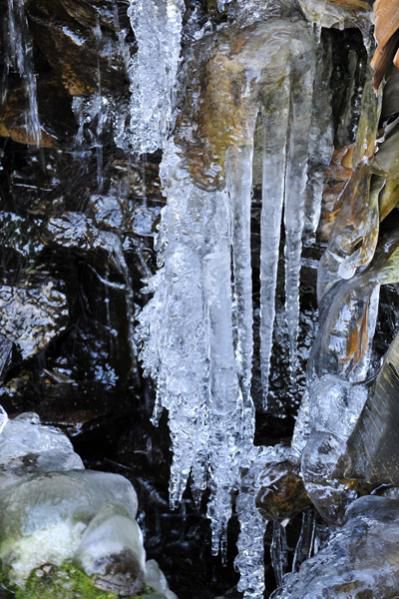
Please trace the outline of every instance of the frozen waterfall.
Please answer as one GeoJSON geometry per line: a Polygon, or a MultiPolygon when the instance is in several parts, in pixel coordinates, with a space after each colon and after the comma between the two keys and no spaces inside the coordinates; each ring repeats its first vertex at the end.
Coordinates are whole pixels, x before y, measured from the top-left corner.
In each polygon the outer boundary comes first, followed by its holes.
{"type": "MultiPolygon", "coordinates": [[[[164,152],[161,171],[167,205],[164,209],[157,242],[159,271],[147,284],[153,296],[140,315],[141,357],[146,373],[157,382],[156,419],[163,407],[168,411],[173,453],[169,500],[174,507],[179,502],[190,479],[194,496],[208,488],[212,491],[207,511],[212,524],[214,553],[225,546],[227,525],[231,515],[232,493],[241,487],[241,469],[252,464],[255,414],[251,391],[252,365],[254,348],[251,249],[251,219],[255,126],[258,118],[263,129],[263,169],[261,235],[261,360],[263,375],[263,400],[266,405],[273,336],[277,274],[280,252],[280,231],[284,226],[286,315],[290,341],[291,371],[295,371],[300,299],[299,294],[303,235],[306,223],[314,220],[315,204],[321,197],[309,202],[306,195],[311,150],[307,133],[315,119],[312,109],[317,69],[313,36],[308,26],[275,20],[259,25],[254,32],[241,32],[243,47],[237,56],[230,49],[231,39],[225,39],[213,59],[217,66],[224,64],[221,85],[226,87],[207,109],[200,99],[214,95],[213,81],[196,96],[200,126],[207,132],[207,142],[213,163],[201,165],[201,154],[190,146],[197,130],[190,136],[185,129],[168,142],[164,152]],[[230,119],[223,102],[230,103],[230,85],[242,85],[242,106],[238,109],[239,121],[231,124],[228,142],[220,139],[221,131],[213,132],[212,123],[217,118],[230,119]],[[282,82],[279,86],[273,84],[277,71],[282,82]]],[[[238,498],[239,513],[252,504],[253,524],[244,520],[239,545],[243,548],[256,527],[261,541],[265,526],[257,512],[254,496],[243,493],[238,498]]],[[[256,579],[261,587],[263,555],[261,542],[249,571],[243,554],[236,560],[242,574],[241,589],[247,597],[255,597],[250,590],[253,571],[258,570],[256,579]]],[[[318,129],[329,128],[324,114],[318,129]]],[[[327,133],[322,139],[327,148],[331,142],[327,133]]]]}

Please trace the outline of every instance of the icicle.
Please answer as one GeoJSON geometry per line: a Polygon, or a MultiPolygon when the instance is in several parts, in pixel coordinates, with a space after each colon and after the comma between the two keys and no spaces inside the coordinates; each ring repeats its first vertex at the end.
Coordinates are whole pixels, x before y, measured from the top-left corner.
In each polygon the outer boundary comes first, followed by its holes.
{"type": "Polygon", "coordinates": [[[214,221],[218,228],[214,232],[217,236],[208,254],[203,259],[203,276],[204,292],[210,327],[209,333],[210,367],[210,390],[212,399],[209,411],[209,440],[212,453],[210,457],[211,488],[213,492],[208,505],[208,515],[212,523],[213,543],[213,550],[216,555],[219,551],[219,539],[223,540],[231,513],[231,493],[238,480],[238,454],[241,442],[242,420],[242,401],[238,383],[237,370],[234,353],[232,309],[231,270],[230,262],[231,250],[230,231],[226,230],[226,224],[230,227],[229,210],[229,198],[224,193],[219,199],[219,205],[214,207],[214,221]]]}
{"type": "MultiPolygon", "coordinates": [[[[12,68],[18,73],[24,83],[28,104],[28,109],[26,112],[26,125],[27,133],[32,136],[33,143],[39,147],[41,140],[41,129],[38,111],[36,77],[34,71],[32,48],[27,21],[24,8],[24,0],[7,0],[7,23],[8,31],[6,51],[6,63],[8,73],[12,68]]],[[[7,92],[7,86],[5,86],[5,95],[7,92]]]]}
{"type": "MultiPolygon", "coordinates": [[[[315,82],[313,97],[313,105],[311,126],[309,134],[309,151],[308,178],[305,211],[304,241],[307,245],[314,243],[316,231],[319,225],[326,170],[330,164],[334,147],[333,142],[332,107],[330,82],[332,71],[332,52],[331,43],[326,43],[318,48],[315,82]]],[[[315,24],[319,37],[321,30],[320,26],[315,24]]],[[[318,42],[320,43],[320,36],[318,42]]]]}
{"type": "Polygon", "coordinates": [[[305,141],[308,137],[311,121],[314,78],[314,64],[308,64],[306,69],[301,69],[300,76],[296,78],[291,94],[291,123],[286,175],[286,189],[284,211],[284,218],[286,238],[285,247],[285,302],[286,320],[289,339],[290,363],[290,373],[293,378],[296,371],[297,359],[297,341],[299,326],[300,300],[299,295],[302,249],[302,238],[305,221],[305,192],[307,179],[308,157],[308,145],[305,141]]]}
{"type": "MultiPolygon", "coordinates": [[[[234,314],[235,344],[235,354],[243,397],[243,408],[246,412],[243,416],[243,423],[250,428],[245,436],[252,439],[254,432],[254,408],[251,396],[251,389],[253,346],[253,312],[252,289],[251,240],[251,214],[253,145],[249,146],[229,149],[226,160],[227,186],[231,204],[233,268],[234,314]]],[[[253,121],[251,127],[255,131],[255,122],[253,121]]]]}
{"type": "Polygon", "coordinates": [[[96,135],[94,143],[96,153],[97,173],[97,183],[99,192],[102,192],[103,182],[103,166],[104,168],[103,145],[102,136],[108,117],[106,108],[107,102],[106,98],[103,98],[102,90],[101,69],[99,57],[102,39],[102,31],[98,16],[95,29],[95,35],[97,50],[97,87],[96,91],[97,101],[99,108],[97,120],[96,135]]]}
{"type": "Polygon", "coordinates": [[[182,165],[172,142],[165,153],[162,168],[163,181],[169,204],[163,211],[161,232],[159,241],[163,266],[149,284],[155,295],[141,313],[142,358],[146,371],[157,379],[157,409],[168,409],[174,456],[170,484],[170,499],[173,506],[180,501],[192,468],[194,493],[205,490],[208,477],[212,492],[208,508],[213,534],[213,551],[218,553],[220,541],[224,537],[231,512],[231,493],[238,484],[240,463],[252,446],[254,413],[249,393],[252,349],[252,315],[250,269],[249,224],[251,192],[252,148],[242,149],[229,156],[236,170],[229,178],[228,191],[204,191],[195,186],[182,165]],[[234,337],[231,251],[233,238],[238,243],[233,253],[235,303],[240,306],[240,317],[236,323],[236,341],[234,337]]]}
{"type": "Polygon", "coordinates": [[[261,229],[261,264],[260,277],[261,281],[260,302],[260,316],[261,364],[263,399],[263,405],[266,410],[269,385],[270,366],[275,318],[275,307],[280,241],[281,225],[285,191],[285,180],[287,149],[287,140],[289,120],[290,92],[291,94],[290,78],[286,77],[282,85],[269,101],[264,117],[264,143],[263,166],[261,229]]]}
{"type": "Polygon", "coordinates": [[[295,550],[292,567],[292,573],[298,570],[301,564],[312,556],[314,549],[316,526],[316,522],[315,515],[313,510],[307,510],[302,515],[302,522],[300,534],[295,550]]]}
{"type": "MultiPolygon", "coordinates": [[[[173,456],[170,484],[170,500],[173,507],[180,501],[191,472],[193,493],[197,497],[207,487],[211,491],[207,512],[212,525],[212,550],[216,553],[225,545],[227,526],[231,513],[232,494],[239,488],[242,469],[253,465],[254,410],[250,394],[253,344],[250,223],[254,129],[261,96],[269,97],[275,87],[279,87],[279,96],[275,93],[275,121],[268,120],[266,164],[274,178],[266,181],[271,193],[277,193],[272,182],[279,181],[280,213],[276,212],[276,221],[281,224],[282,198],[285,189],[285,211],[291,215],[297,203],[304,221],[304,197],[307,167],[307,138],[310,121],[313,84],[312,43],[305,26],[281,21],[260,24],[256,37],[250,29],[239,53],[224,40],[221,49],[202,66],[212,70],[211,84],[202,87],[202,79],[193,84],[193,102],[187,102],[187,114],[183,114],[181,129],[166,145],[161,168],[161,177],[167,205],[162,214],[158,248],[159,270],[147,287],[154,295],[140,314],[139,339],[142,347],[141,356],[145,370],[157,382],[155,420],[163,409],[168,410],[173,456]],[[287,122],[287,131],[279,137],[277,162],[272,162],[274,136],[279,134],[281,115],[287,122]],[[237,108],[237,81],[243,102],[237,110],[238,117],[232,123],[229,107],[237,108]],[[230,126],[229,135],[213,125],[221,120],[230,126]],[[295,165],[285,165],[285,144],[295,165]],[[280,111],[281,88],[285,89],[285,107],[280,111]],[[276,71],[284,83],[276,86],[276,71]],[[300,197],[287,189],[287,185],[293,186],[300,197]],[[277,177],[272,165],[282,168],[277,177]],[[195,142],[201,131],[201,146],[195,142]],[[295,89],[290,97],[291,81],[295,89]],[[224,79],[220,90],[219,75],[224,79]],[[183,123],[193,123],[193,129],[183,123]]],[[[264,524],[256,510],[254,497],[245,499],[245,491],[238,503],[250,501],[252,506],[251,526],[254,557],[248,568],[259,577],[258,593],[264,575],[262,557],[263,543],[255,543],[253,534],[263,539],[264,524]]],[[[289,218],[286,224],[289,249],[287,262],[298,286],[303,221],[299,236],[299,254],[291,247],[297,238],[289,218]]],[[[245,552],[239,559],[243,589],[249,577],[245,552]]],[[[274,205],[270,195],[265,202],[263,230],[266,230],[266,201],[274,205]]],[[[244,521],[242,543],[247,535],[244,521]]],[[[291,275],[288,289],[293,296],[291,275]]]]}
{"type": "Polygon", "coordinates": [[[0,405],[0,434],[2,433],[4,429],[8,422],[8,415],[4,408],[0,405]]]}
{"type": "Polygon", "coordinates": [[[273,521],[273,531],[271,547],[270,549],[271,553],[271,559],[274,573],[276,580],[277,586],[281,585],[284,575],[287,571],[288,567],[288,553],[286,533],[286,523],[281,523],[277,521],[273,521]]]}
{"type": "Polygon", "coordinates": [[[129,129],[130,141],[134,151],[138,153],[153,152],[164,146],[169,131],[173,123],[174,91],[179,63],[183,13],[185,9],[183,0],[129,0],[128,13],[138,46],[137,53],[130,62],[128,73],[131,84],[131,99],[130,106],[131,120],[129,129]]]}
{"type": "MultiPolygon", "coordinates": [[[[174,456],[170,482],[170,500],[172,505],[176,505],[183,494],[192,466],[197,461],[195,479],[203,481],[198,485],[203,487],[205,475],[200,465],[207,457],[209,423],[208,418],[210,387],[210,364],[212,351],[210,335],[210,315],[208,307],[204,300],[203,284],[205,275],[203,261],[213,244],[218,245],[218,236],[215,240],[214,226],[220,226],[220,222],[212,224],[215,211],[224,205],[223,193],[207,193],[193,186],[181,166],[173,144],[165,152],[162,168],[164,187],[168,197],[168,205],[163,211],[159,243],[163,265],[149,285],[155,296],[146,306],[140,316],[143,347],[141,355],[146,371],[157,380],[157,404],[154,416],[158,418],[160,409],[165,408],[169,411],[169,424],[171,432],[174,456]],[[207,224],[209,228],[210,243],[207,243],[207,224]]],[[[226,228],[226,224],[222,224],[221,234],[228,238],[230,233],[226,228]]]]}
{"type": "Polygon", "coordinates": [[[231,0],[217,0],[217,7],[220,12],[223,12],[225,9],[226,11],[226,4],[227,6],[230,2],[231,4],[231,0]]]}
{"type": "Polygon", "coordinates": [[[265,587],[264,548],[264,538],[268,524],[262,517],[256,506],[256,496],[259,489],[258,478],[272,448],[254,448],[248,457],[252,456],[252,463],[249,467],[248,473],[243,477],[236,503],[236,511],[240,526],[240,532],[237,544],[238,554],[235,560],[235,566],[240,574],[237,590],[244,594],[244,599],[258,599],[263,596],[265,587]]]}

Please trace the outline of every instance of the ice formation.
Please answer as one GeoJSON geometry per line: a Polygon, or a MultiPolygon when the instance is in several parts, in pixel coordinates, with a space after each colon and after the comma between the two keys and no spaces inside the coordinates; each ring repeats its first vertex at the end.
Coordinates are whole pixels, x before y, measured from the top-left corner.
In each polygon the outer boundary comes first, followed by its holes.
{"type": "Polygon", "coordinates": [[[185,9],[183,0],[129,0],[128,12],[138,48],[137,52],[128,65],[128,74],[131,82],[130,121],[129,128],[130,142],[135,152],[142,153],[152,152],[162,147],[173,124],[174,100],[177,74],[180,58],[182,23],[183,14],[185,9]]]}
{"type": "Polygon", "coordinates": [[[138,503],[136,493],[130,482],[121,475],[85,470],[81,459],[74,451],[70,440],[58,429],[42,425],[36,413],[24,413],[8,422],[0,437],[0,557],[3,569],[12,583],[23,587],[29,576],[38,568],[45,566],[52,568],[72,562],[95,580],[96,587],[102,590],[129,596],[141,590],[144,582],[156,590],[166,599],[175,599],[158,564],[152,560],[146,562],[142,533],[136,521],[138,503]]]}
{"type": "MultiPolygon", "coordinates": [[[[275,20],[258,26],[244,41],[242,53],[229,56],[229,39],[215,59],[218,65],[228,64],[222,77],[236,77],[243,89],[242,121],[236,123],[229,142],[213,136],[212,123],[216,117],[229,119],[225,105],[211,104],[216,116],[200,113],[200,127],[208,133],[207,143],[214,143],[213,164],[199,166],[195,151],[188,147],[188,169],[183,147],[193,139],[185,131],[166,145],[161,171],[167,206],[163,211],[158,246],[160,269],[147,286],[154,295],[141,314],[142,360],[147,373],[157,381],[156,418],[163,407],[168,410],[173,450],[170,495],[172,506],[180,501],[190,476],[192,490],[196,496],[208,487],[212,490],[207,512],[212,524],[214,552],[224,547],[227,524],[231,514],[232,492],[240,487],[241,469],[253,463],[254,408],[251,393],[253,338],[253,318],[250,220],[252,196],[252,174],[256,117],[259,112],[264,132],[263,155],[261,318],[262,367],[265,371],[264,394],[267,398],[267,375],[271,356],[277,269],[284,206],[286,278],[286,316],[289,326],[292,371],[295,369],[299,313],[299,290],[303,233],[308,219],[306,196],[310,151],[307,132],[311,126],[316,67],[313,38],[306,25],[275,20]],[[274,90],[269,74],[277,69],[284,84],[274,90]],[[246,79],[243,84],[237,73],[241,71],[246,79]]],[[[256,529],[259,543],[249,563],[240,557],[236,560],[242,576],[240,587],[247,597],[255,597],[263,585],[263,537],[265,525],[256,510],[254,497],[242,492],[238,499],[238,510],[246,513],[239,543],[245,556],[249,536],[256,529]],[[256,579],[257,592],[251,587],[256,579]]],[[[208,100],[214,91],[212,79],[204,93],[208,100]]],[[[329,146],[328,135],[321,142],[329,146]]]]}
{"type": "Polygon", "coordinates": [[[0,405],[0,434],[2,433],[8,422],[8,415],[4,408],[0,405]]]}

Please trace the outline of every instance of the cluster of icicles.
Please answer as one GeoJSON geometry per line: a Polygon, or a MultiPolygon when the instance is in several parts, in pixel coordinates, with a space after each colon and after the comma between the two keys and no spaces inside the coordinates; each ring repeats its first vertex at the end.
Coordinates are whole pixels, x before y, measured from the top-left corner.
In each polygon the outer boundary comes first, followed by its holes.
{"type": "MultiPolygon", "coordinates": [[[[189,479],[194,497],[200,497],[207,488],[211,491],[207,513],[212,525],[213,552],[224,551],[234,492],[238,492],[236,507],[241,529],[236,564],[241,576],[238,588],[249,599],[263,597],[264,581],[263,540],[266,525],[255,506],[258,476],[273,454],[274,448],[254,447],[255,408],[251,395],[251,384],[254,344],[254,315],[251,256],[251,208],[254,180],[255,133],[260,131],[262,141],[262,194],[260,276],[260,327],[263,409],[267,409],[270,366],[276,310],[276,295],[282,224],[285,231],[285,314],[289,336],[290,370],[293,378],[297,368],[297,344],[300,310],[299,294],[303,240],[314,235],[319,221],[322,190],[322,167],[328,164],[332,152],[331,115],[325,108],[330,105],[322,82],[329,78],[330,62],[321,59],[317,40],[307,23],[272,20],[260,24],[256,32],[249,34],[236,61],[246,78],[241,92],[246,101],[238,135],[240,142],[228,144],[220,165],[214,165],[215,172],[224,171],[224,185],[200,185],[187,164],[184,145],[177,134],[165,141],[161,175],[167,205],[163,210],[157,246],[160,269],[147,285],[153,296],[140,315],[141,357],[146,371],[157,383],[155,422],[164,408],[168,411],[173,453],[170,486],[170,500],[173,507],[180,501],[189,479]],[[272,87],[278,71],[279,85],[272,87]]],[[[276,554],[283,551],[285,529],[277,524],[273,543],[276,554]]],[[[148,69],[148,49],[138,45],[137,63],[143,58],[148,69]]],[[[222,41],[219,51],[227,61],[231,59],[222,41]]],[[[204,101],[203,110],[212,110],[204,101]]]]}
{"type": "MultiPolygon", "coordinates": [[[[160,269],[147,285],[153,296],[140,315],[141,358],[146,372],[157,382],[155,421],[163,408],[168,410],[173,453],[169,498],[173,507],[178,503],[190,479],[193,495],[198,499],[207,488],[211,493],[207,511],[212,524],[213,551],[224,550],[233,494],[237,491],[236,510],[241,526],[236,564],[241,574],[239,588],[247,599],[261,598],[264,587],[263,540],[266,525],[255,506],[257,479],[275,450],[254,446],[255,407],[250,393],[254,346],[254,315],[251,256],[251,208],[254,180],[255,137],[262,138],[260,179],[262,191],[259,326],[263,402],[259,409],[267,409],[282,225],[285,239],[285,314],[289,339],[290,369],[293,379],[296,372],[300,307],[299,296],[303,240],[312,238],[319,222],[323,181],[322,172],[332,153],[331,113],[326,112],[328,88],[321,83],[328,80],[331,60],[322,54],[311,26],[303,21],[266,20],[248,34],[239,53],[229,52],[228,43],[221,43],[219,53],[228,65],[233,61],[244,76],[240,81],[244,108],[236,143],[228,143],[220,162],[210,168],[222,175],[223,185],[202,186],[189,169],[180,137],[173,135],[176,80],[179,66],[184,7],[184,0],[129,0],[128,12],[139,50],[126,66],[131,86],[130,125],[131,145],[138,154],[163,149],[161,176],[167,204],[163,211],[157,245],[160,269]]],[[[26,84],[29,103],[27,128],[40,145],[40,125],[37,112],[36,85],[22,0],[8,0],[8,67],[18,71],[26,84]]],[[[276,555],[284,544],[284,527],[276,526],[273,544],[276,555]]],[[[229,4],[229,0],[219,0],[220,10],[229,4]]]]}

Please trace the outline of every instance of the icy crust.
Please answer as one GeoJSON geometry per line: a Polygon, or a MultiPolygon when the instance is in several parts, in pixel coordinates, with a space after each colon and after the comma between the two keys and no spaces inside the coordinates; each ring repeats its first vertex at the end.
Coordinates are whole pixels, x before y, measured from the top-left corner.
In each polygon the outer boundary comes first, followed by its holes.
{"type": "Polygon", "coordinates": [[[17,597],[30,599],[41,596],[63,598],[109,598],[141,595],[174,599],[175,595],[169,590],[166,580],[155,561],[146,562],[142,533],[136,521],[137,509],[137,496],[130,482],[120,475],[85,470],[81,460],[64,434],[54,428],[41,425],[37,414],[27,413],[6,422],[0,437],[0,566],[3,578],[15,589],[17,597]],[[160,593],[147,593],[146,585],[160,593]]]}
{"type": "Polygon", "coordinates": [[[379,599],[396,596],[399,591],[399,570],[397,560],[397,550],[399,539],[398,500],[385,497],[370,496],[359,499],[353,503],[347,511],[345,524],[334,533],[325,548],[321,549],[317,555],[304,563],[298,573],[288,575],[284,578],[282,588],[273,594],[273,599],[323,599],[327,597],[341,598],[356,597],[371,597],[379,599]]]}

